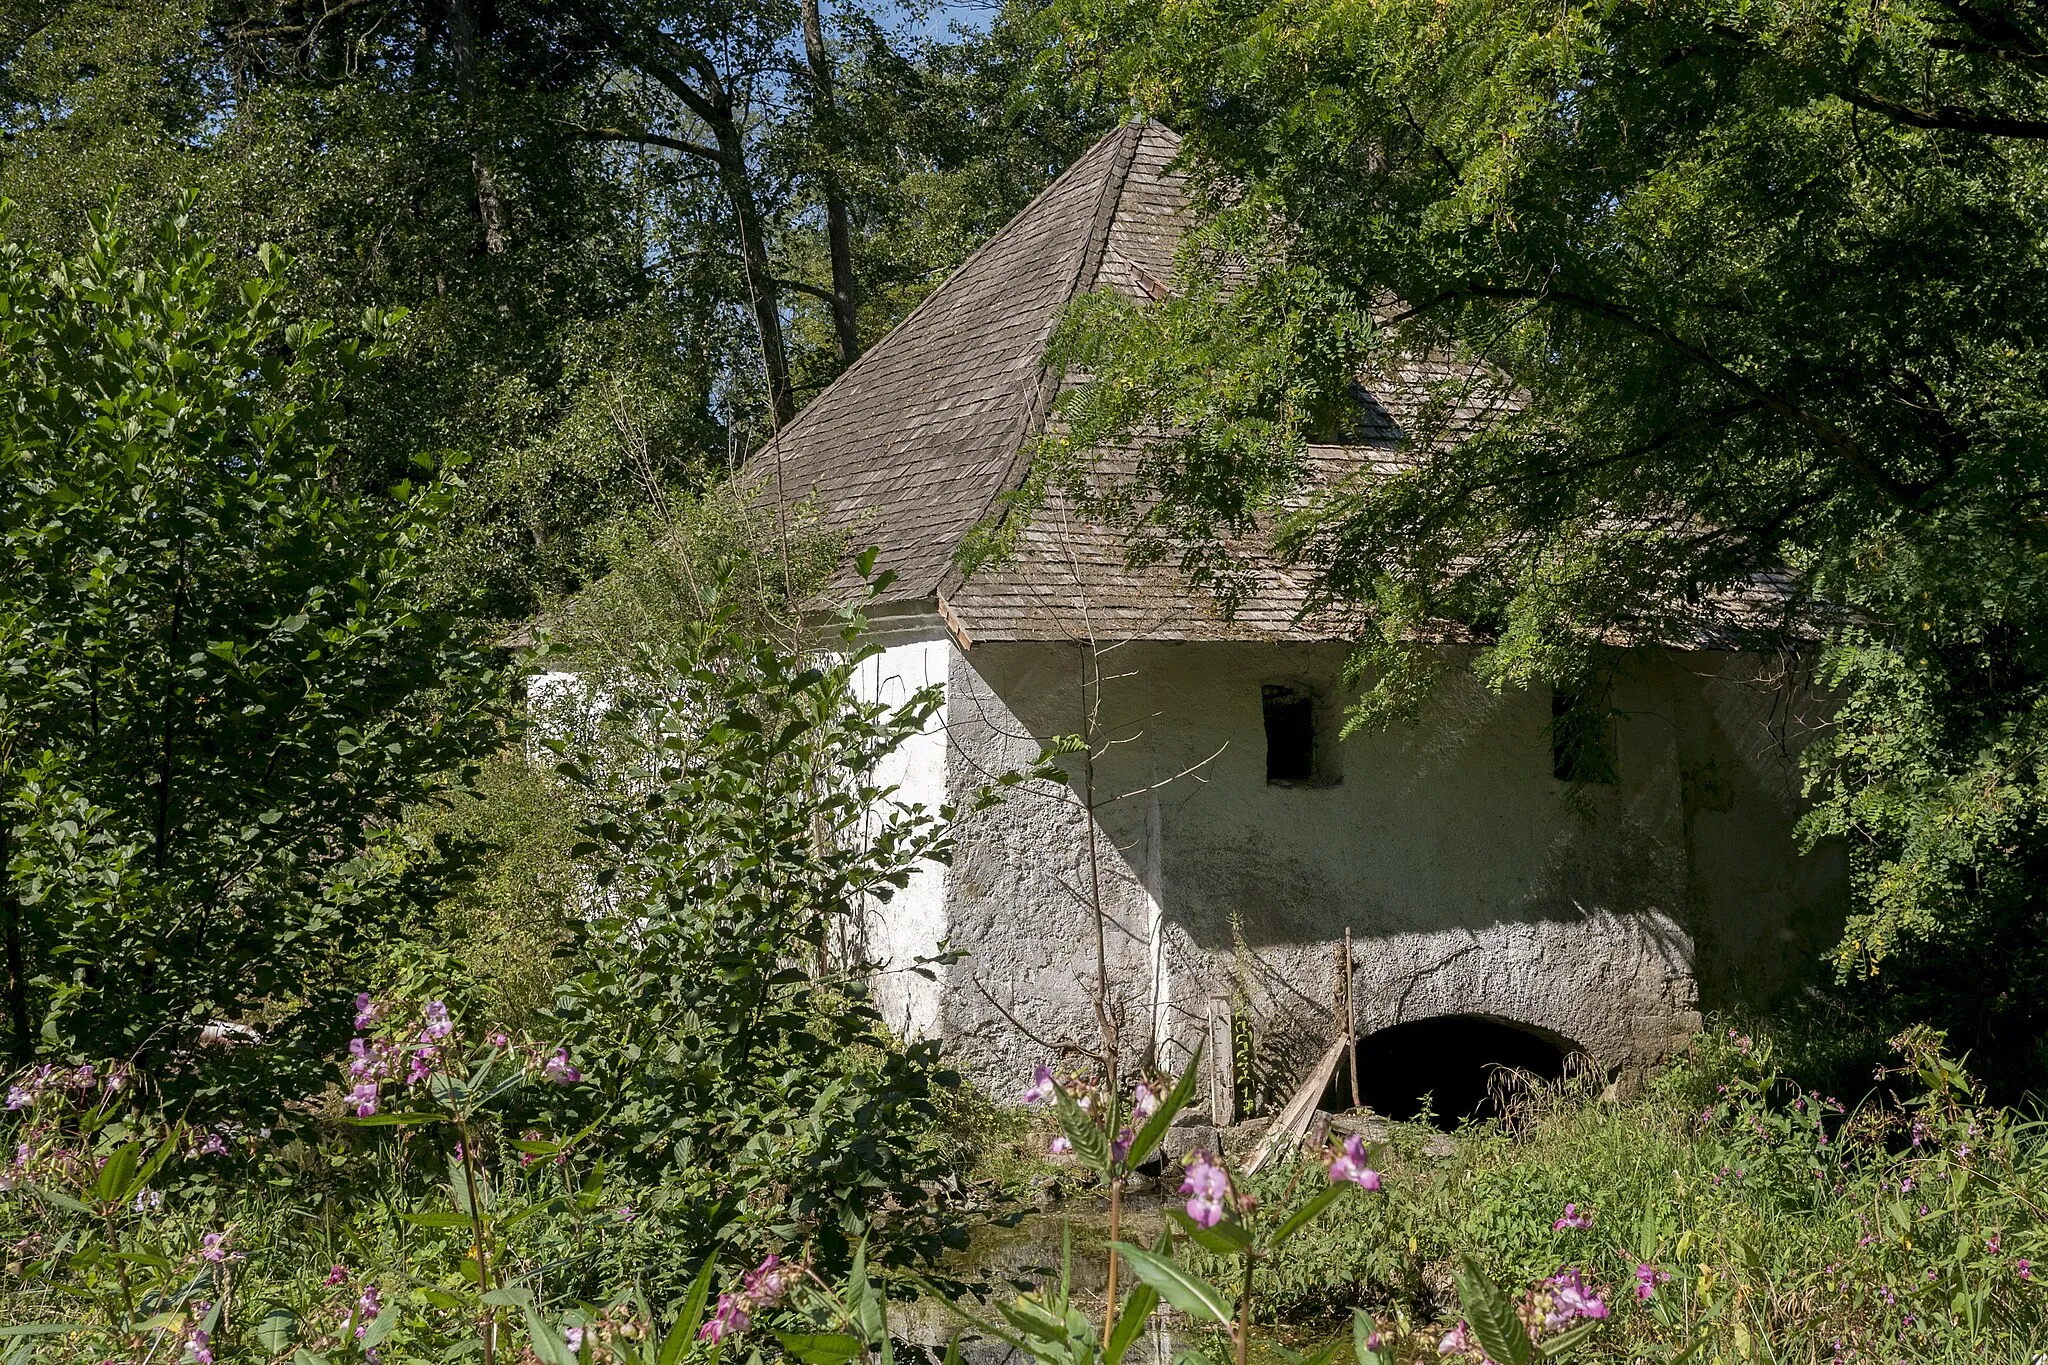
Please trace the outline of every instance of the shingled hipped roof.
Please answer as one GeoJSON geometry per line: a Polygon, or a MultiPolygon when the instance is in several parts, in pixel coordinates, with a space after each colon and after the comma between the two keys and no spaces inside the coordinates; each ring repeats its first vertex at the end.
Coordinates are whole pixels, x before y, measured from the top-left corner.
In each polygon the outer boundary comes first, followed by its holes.
{"type": "MultiPolygon", "coordinates": [[[[1157,299],[1167,290],[1188,211],[1185,182],[1170,169],[1181,140],[1149,120],[1115,129],[1051,184],[751,459],[743,476],[770,503],[818,502],[825,525],[878,549],[877,566],[897,572],[882,610],[933,611],[962,640],[1192,639],[1201,640],[1317,640],[1357,638],[1359,623],[1308,612],[1310,572],[1277,562],[1258,545],[1237,546],[1260,588],[1226,619],[1211,592],[1188,582],[1171,561],[1130,568],[1127,536],[1054,495],[1020,528],[1012,557],[965,578],[954,565],[961,544],[1026,477],[1031,444],[1047,420],[1062,379],[1043,363],[1047,344],[1068,303],[1079,294],[1107,286],[1134,298],[1157,299]]],[[[1402,430],[1434,383],[1455,377],[1439,363],[1418,359],[1372,397],[1369,418],[1350,445],[1309,447],[1311,481],[1324,486],[1401,461],[1402,430]]],[[[1721,603],[1722,620],[1682,647],[1724,646],[1735,619],[1783,616],[1791,585],[1774,575],[1757,600],[1721,603]]],[[[1486,387],[1478,386],[1440,432],[1451,440],[1493,419],[1486,387]]],[[[1097,474],[1111,479],[1136,467],[1128,452],[1096,452],[1097,474]]]]}

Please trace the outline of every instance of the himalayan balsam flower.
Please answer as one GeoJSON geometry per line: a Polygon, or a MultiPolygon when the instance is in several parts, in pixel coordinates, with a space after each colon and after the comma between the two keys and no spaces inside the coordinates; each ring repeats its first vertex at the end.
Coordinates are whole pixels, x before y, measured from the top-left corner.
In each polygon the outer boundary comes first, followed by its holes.
{"type": "Polygon", "coordinates": [[[196,1155],[204,1156],[209,1155],[226,1155],[228,1151],[226,1144],[221,1134],[217,1132],[208,1132],[204,1141],[198,1145],[196,1155]]]}
{"type": "Polygon", "coordinates": [[[1585,1283],[1577,1269],[1566,1268],[1551,1277],[1543,1283],[1550,1302],[1544,1317],[1545,1328],[1554,1331],[1579,1318],[1605,1319],[1610,1311],[1603,1298],[1585,1283]]]}
{"type": "Polygon", "coordinates": [[[1135,1123],[1142,1125],[1156,1113],[1161,1103],[1161,1098],[1147,1083],[1139,1082],[1135,1090],[1132,1111],[1132,1118],[1135,1123]]]}
{"type": "Polygon", "coordinates": [[[425,1040],[437,1043],[445,1039],[453,1032],[454,1026],[450,1018],[445,1003],[439,1000],[428,1001],[424,1009],[425,1024],[422,1030],[422,1036],[425,1040]]]}
{"type": "Polygon", "coordinates": [[[338,1286],[346,1282],[349,1277],[349,1273],[346,1267],[340,1264],[335,1264],[331,1268],[323,1282],[328,1287],[338,1286]]]}
{"type": "Polygon", "coordinates": [[[622,1205],[613,1212],[615,1217],[621,1224],[630,1224],[636,1220],[638,1214],[632,1205],[622,1205]]]}
{"type": "Polygon", "coordinates": [[[2019,1278],[2031,1280],[2031,1261],[2023,1258],[2017,1261],[2016,1267],[2019,1278]]]}
{"type": "Polygon", "coordinates": [[[1635,1269],[1635,1296],[1642,1301],[1650,1301],[1654,1296],[1658,1285],[1668,1282],[1672,1278],[1668,1272],[1662,1272],[1652,1263],[1641,1263],[1635,1269]]]}
{"type": "Polygon", "coordinates": [[[741,1296],[725,1293],[720,1295],[715,1311],[699,1330],[698,1339],[715,1344],[723,1341],[726,1337],[744,1332],[751,1322],[741,1296]]]}
{"type": "Polygon", "coordinates": [[[1071,1153],[1073,1147],[1070,1140],[1066,1135],[1062,1134],[1054,1137],[1048,1145],[1048,1155],[1066,1155],[1071,1153]]]}
{"type": "Polygon", "coordinates": [[[1592,1226],[1592,1212],[1580,1213],[1574,1203],[1567,1203],[1563,1215],[1554,1222],[1553,1231],[1566,1229],[1585,1230],[1592,1226]]]}
{"type": "Polygon", "coordinates": [[[373,1284],[365,1287],[358,1299],[355,1311],[356,1325],[354,1334],[359,1340],[365,1335],[370,1325],[381,1314],[381,1293],[378,1287],[373,1284]]]}
{"type": "Polygon", "coordinates": [[[163,1196],[161,1192],[152,1190],[143,1190],[136,1195],[134,1202],[134,1209],[139,1214],[151,1212],[161,1208],[163,1203],[163,1196]]]}
{"type": "Polygon", "coordinates": [[[1381,1176],[1367,1165],[1367,1156],[1362,1139],[1355,1134],[1347,1137],[1337,1155],[1328,1165],[1328,1178],[1333,1183],[1352,1183],[1367,1191],[1378,1192],[1381,1187],[1381,1176]]]}
{"type": "Polygon", "coordinates": [[[1131,1129],[1123,1128],[1111,1145],[1113,1162],[1122,1162],[1128,1153],[1134,1139],[1131,1129]]]}
{"type": "Polygon", "coordinates": [[[1187,1215],[1202,1228],[1214,1227],[1224,1217],[1226,1200],[1231,1192],[1228,1175],[1220,1165],[1215,1164],[1205,1152],[1197,1151],[1190,1156],[1180,1193],[1189,1195],[1186,1206],[1187,1215]]]}
{"type": "Polygon", "coordinates": [[[201,1257],[208,1262],[218,1264],[229,1259],[230,1254],[226,1246],[227,1234],[223,1232],[207,1232],[202,1239],[201,1257]]]}
{"type": "Polygon", "coordinates": [[[793,1277],[776,1254],[771,1254],[745,1276],[742,1292],[752,1310],[757,1311],[774,1305],[787,1291],[793,1277]]]}
{"type": "Polygon", "coordinates": [[[564,1341],[568,1349],[573,1353],[581,1353],[586,1334],[586,1329],[582,1327],[569,1327],[564,1329],[564,1341]]]}
{"type": "Polygon", "coordinates": [[[378,1112],[379,1086],[375,1081],[362,1081],[354,1085],[350,1091],[349,1102],[353,1105],[357,1118],[370,1118],[378,1112]]]}
{"type": "Polygon", "coordinates": [[[1439,1343],[1438,1351],[1441,1356],[1472,1354],[1477,1348],[1467,1323],[1461,1320],[1453,1330],[1445,1335],[1439,1343]]]}
{"type": "Polygon", "coordinates": [[[581,1079],[580,1071],[571,1063],[565,1048],[559,1048],[543,1063],[543,1076],[552,1083],[565,1086],[578,1083],[581,1079]]]}
{"type": "Polygon", "coordinates": [[[367,992],[358,994],[355,1000],[355,1014],[353,1027],[358,1030],[366,1029],[376,1022],[381,1013],[381,1007],[367,992]]]}
{"type": "Polygon", "coordinates": [[[1035,1105],[1046,1102],[1052,1099],[1056,1090],[1056,1084],[1050,1067],[1042,1065],[1036,1068],[1032,1085],[1023,1092],[1021,1099],[1024,1104],[1035,1105]]]}
{"type": "Polygon", "coordinates": [[[488,1040],[491,1047],[502,1050],[509,1046],[509,1036],[501,1030],[491,1033],[488,1040]]]}
{"type": "Polygon", "coordinates": [[[192,1365],[213,1365],[214,1357],[210,1349],[210,1334],[202,1328],[194,1327],[186,1338],[184,1359],[192,1365]]]}
{"type": "Polygon", "coordinates": [[[34,1097],[28,1089],[18,1085],[10,1085],[7,1096],[6,1109],[11,1112],[28,1107],[32,1102],[34,1097]]]}

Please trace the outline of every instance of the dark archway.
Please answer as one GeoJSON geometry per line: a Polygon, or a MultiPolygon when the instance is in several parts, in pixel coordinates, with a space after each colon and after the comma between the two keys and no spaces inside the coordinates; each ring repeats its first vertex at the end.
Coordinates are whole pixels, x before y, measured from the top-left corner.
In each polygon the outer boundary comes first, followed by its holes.
{"type": "MultiPolygon", "coordinates": [[[[1405,1122],[1421,1118],[1427,1100],[1433,1123],[1450,1130],[1466,1119],[1492,1117],[1488,1096],[1488,1076],[1497,1067],[1526,1071],[1552,1083],[1563,1078],[1568,1054],[1577,1050],[1568,1042],[1555,1041],[1530,1029],[1487,1016],[1448,1015],[1407,1022],[1358,1039],[1359,1101],[1385,1117],[1405,1122]]],[[[1341,1104],[1350,1099],[1347,1069],[1341,1064],[1325,1103],[1341,1104]]]]}

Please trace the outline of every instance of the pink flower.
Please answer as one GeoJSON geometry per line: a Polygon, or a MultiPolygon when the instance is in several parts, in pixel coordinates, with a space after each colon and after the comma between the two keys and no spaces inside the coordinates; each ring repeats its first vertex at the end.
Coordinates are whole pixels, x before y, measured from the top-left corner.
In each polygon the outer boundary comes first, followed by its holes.
{"type": "Polygon", "coordinates": [[[406,1084],[418,1084],[429,1078],[432,1072],[433,1064],[437,1057],[437,1049],[425,1045],[412,1054],[406,1079],[406,1084]]]}
{"type": "Polygon", "coordinates": [[[1985,1244],[1988,1251],[1995,1254],[2000,1250],[2001,1238],[1999,1234],[1995,1233],[1985,1240],[1985,1244]]]}
{"type": "Polygon", "coordinates": [[[227,1233],[221,1232],[207,1232],[202,1238],[201,1257],[208,1262],[218,1264],[231,1258],[226,1246],[227,1233]]]}
{"type": "Polygon", "coordinates": [[[565,1344],[572,1353],[580,1353],[584,1344],[586,1329],[582,1327],[566,1327],[563,1334],[565,1344]]]}
{"type": "Polygon", "coordinates": [[[1461,1320],[1453,1330],[1445,1335],[1439,1342],[1438,1351],[1439,1355],[1470,1355],[1478,1349],[1467,1323],[1461,1320]]]}
{"type": "Polygon", "coordinates": [[[1662,1272],[1652,1263],[1641,1263],[1635,1269],[1635,1296],[1642,1301],[1648,1301],[1654,1297],[1658,1285],[1668,1282],[1672,1278],[1668,1272],[1662,1272]]]}
{"type": "Polygon", "coordinates": [[[1132,1111],[1133,1122],[1142,1125],[1156,1113],[1161,1103],[1161,1097],[1144,1082],[1139,1082],[1135,1089],[1132,1111]]]}
{"type": "Polygon", "coordinates": [[[570,1061],[565,1048],[558,1047],[543,1065],[543,1074],[548,1081],[560,1085],[572,1085],[581,1081],[581,1073],[570,1061]]]}
{"type": "Polygon", "coordinates": [[[196,1327],[190,1331],[185,1343],[185,1360],[192,1365],[213,1365],[214,1357],[210,1349],[210,1334],[204,1329],[196,1327]]]}
{"type": "Polygon", "coordinates": [[[1592,1227],[1592,1212],[1580,1213],[1574,1203],[1568,1203],[1562,1216],[1553,1223],[1553,1231],[1566,1229],[1581,1230],[1592,1227]]]}
{"type": "Polygon", "coordinates": [[[428,1001],[424,1009],[425,1024],[421,1035],[430,1042],[438,1042],[447,1038],[453,1031],[454,1027],[444,1002],[439,1000],[428,1001]]]}
{"type": "Polygon", "coordinates": [[[359,1030],[369,1028],[381,1015],[381,1006],[366,992],[357,994],[355,1001],[356,1012],[353,1027],[359,1030]]]}
{"type": "Polygon", "coordinates": [[[1186,1206],[1187,1215],[1201,1227],[1210,1228],[1222,1220],[1231,1191],[1227,1172],[1212,1161],[1206,1152],[1196,1151],[1191,1156],[1186,1167],[1181,1193],[1189,1196],[1186,1206]]]}
{"type": "Polygon", "coordinates": [[[491,1047],[502,1050],[509,1046],[509,1036],[502,1031],[496,1031],[490,1035],[488,1041],[491,1047]]]}
{"type": "Polygon", "coordinates": [[[2020,1278],[2031,1280],[2031,1261],[2023,1258],[2017,1261],[2016,1269],[2020,1278]]]}
{"type": "Polygon", "coordinates": [[[1333,1183],[1352,1183],[1367,1191],[1376,1192],[1381,1189],[1381,1175],[1366,1164],[1367,1156],[1362,1139],[1354,1133],[1346,1138],[1337,1156],[1328,1165],[1328,1178],[1333,1183]]]}
{"type": "Polygon", "coordinates": [[[196,1155],[223,1155],[227,1154],[228,1149],[221,1135],[217,1132],[209,1132],[203,1142],[198,1146],[196,1155]]]}
{"type": "Polygon", "coordinates": [[[1610,1312],[1603,1298],[1585,1283],[1579,1271],[1567,1267],[1551,1277],[1543,1283],[1551,1304],[1543,1317],[1546,1328],[1555,1331],[1577,1318],[1604,1319],[1610,1312]]]}
{"type": "Polygon", "coordinates": [[[381,1293],[378,1287],[373,1284],[365,1287],[359,1297],[355,1311],[356,1325],[354,1335],[360,1340],[366,1333],[369,1326],[381,1313],[381,1293]]]}
{"type": "Polygon", "coordinates": [[[1024,1091],[1021,1097],[1022,1102],[1027,1105],[1036,1105],[1051,1100],[1056,1092],[1057,1086],[1050,1068],[1041,1064],[1035,1071],[1032,1085],[1024,1091]]]}
{"type": "Polygon", "coordinates": [[[1123,1128],[1111,1145],[1113,1162],[1122,1162],[1128,1153],[1134,1139],[1131,1129],[1123,1128]]]}
{"type": "Polygon", "coordinates": [[[755,1268],[746,1275],[743,1282],[742,1293],[751,1311],[758,1311],[774,1305],[786,1292],[793,1278],[788,1268],[782,1265],[777,1255],[771,1253],[755,1268]]]}
{"type": "Polygon", "coordinates": [[[376,1081],[365,1081],[357,1084],[352,1088],[349,1098],[355,1109],[356,1116],[360,1118],[369,1118],[378,1112],[379,1087],[376,1081]]]}
{"type": "Polygon", "coordinates": [[[1048,1154],[1057,1156],[1070,1154],[1073,1148],[1070,1140],[1066,1135],[1062,1134],[1054,1137],[1048,1145],[1048,1154]]]}
{"type": "Polygon", "coordinates": [[[328,1273],[323,1283],[329,1287],[337,1286],[346,1282],[349,1276],[349,1272],[345,1266],[340,1264],[334,1264],[328,1273]]]}
{"type": "Polygon", "coordinates": [[[697,1339],[715,1344],[723,1341],[726,1337],[745,1332],[750,1324],[750,1318],[743,1301],[740,1297],[729,1293],[722,1293],[713,1314],[700,1328],[697,1339]]]}
{"type": "Polygon", "coordinates": [[[34,1096],[28,1089],[18,1085],[10,1085],[7,1096],[6,1109],[11,1112],[20,1110],[28,1106],[33,1102],[34,1096]]]}

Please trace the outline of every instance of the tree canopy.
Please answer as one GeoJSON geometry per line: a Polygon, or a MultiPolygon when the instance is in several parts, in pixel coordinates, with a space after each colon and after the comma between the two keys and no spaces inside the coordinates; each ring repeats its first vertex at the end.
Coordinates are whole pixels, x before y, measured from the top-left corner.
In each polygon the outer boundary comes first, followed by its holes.
{"type": "Polygon", "coordinates": [[[1210,577],[1228,581],[1222,539],[1268,513],[1326,598],[1365,608],[1369,719],[1412,707],[1442,657],[1418,643],[1419,627],[1443,618],[1481,627],[1490,641],[1475,666],[1495,683],[1579,686],[1614,666],[1617,641],[1665,638],[1757,573],[1790,567],[1826,606],[1805,618],[1828,642],[1823,676],[1843,702],[1835,729],[1809,756],[1815,837],[1842,836],[1857,859],[1859,902],[1837,957],[1843,973],[1970,988],[1972,1038],[2030,1045],[2040,1023],[2022,988],[2041,968],[2043,840],[2040,753],[2048,717],[2044,359],[2048,40],[2031,9],[1990,0],[1526,3],[1522,0],[1384,0],[1358,5],[1243,0],[1137,3],[1067,10],[1115,78],[1182,132],[1208,204],[1179,296],[1149,310],[1098,299],[1068,329],[1063,353],[1095,368],[1095,382],[1068,402],[1079,448],[1156,422],[1186,434],[1156,446],[1128,503],[1210,577]],[[1325,491],[1297,513],[1302,443],[1344,420],[1356,381],[1439,361],[1401,473],[1325,491]]]}

